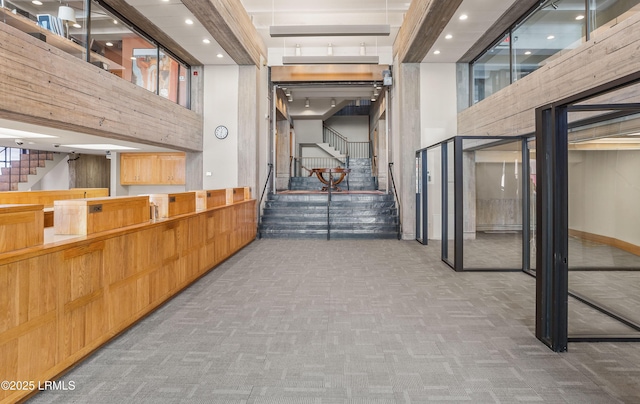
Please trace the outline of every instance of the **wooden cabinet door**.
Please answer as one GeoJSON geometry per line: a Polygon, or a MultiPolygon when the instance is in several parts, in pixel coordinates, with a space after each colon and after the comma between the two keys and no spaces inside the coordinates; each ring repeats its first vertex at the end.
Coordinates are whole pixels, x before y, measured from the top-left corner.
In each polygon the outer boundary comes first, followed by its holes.
{"type": "Polygon", "coordinates": [[[185,158],[184,154],[159,154],[158,157],[159,168],[158,172],[160,177],[159,180],[161,184],[175,184],[180,185],[185,184],[185,158]]]}
{"type": "Polygon", "coordinates": [[[154,178],[157,172],[157,157],[153,154],[128,153],[126,154],[121,154],[120,163],[120,181],[122,185],[145,185],[157,183],[154,178]]]}
{"type": "Polygon", "coordinates": [[[185,184],[185,158],[184,153],[127,153],[121,154],[120,179],[121,185],[144,185],[185,184]]]}

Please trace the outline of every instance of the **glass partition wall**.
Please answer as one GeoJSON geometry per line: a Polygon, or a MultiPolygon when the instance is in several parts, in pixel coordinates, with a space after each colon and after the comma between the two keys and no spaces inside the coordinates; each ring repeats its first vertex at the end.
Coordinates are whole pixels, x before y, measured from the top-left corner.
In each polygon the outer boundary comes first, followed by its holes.
{"type": "Polygon", "coordinates": [[[640,72],[537,111],[537,154],[545,158],[537,160],[539,201],[537,208],[539,219],[537,239],[537,306],[538,315],[536,335],[555,351],[567,350],[567,343],[582,341],[627,340],[640,341],[640,216],[640,103],[640,72]]]}
{"type": "Polygon", "coordinates": [[[442,245],[442,259],[457,271],[468,270],[479,270],[528,271],[532,269],[531,251],[535,249],[535,244],[531,242],[532,229],[531,206],[531,184],[535,182],[535,174],[531,174],[530,165],[531,141],[524,137],[456,137],[418,152],[423,156],[421,162],[427,173],[426,193],[416,194],[427,200],[419,201],[416,206],[427,206],[426,224],[421,225],[428,229],[428,240],[446,240],[442,245]]]}

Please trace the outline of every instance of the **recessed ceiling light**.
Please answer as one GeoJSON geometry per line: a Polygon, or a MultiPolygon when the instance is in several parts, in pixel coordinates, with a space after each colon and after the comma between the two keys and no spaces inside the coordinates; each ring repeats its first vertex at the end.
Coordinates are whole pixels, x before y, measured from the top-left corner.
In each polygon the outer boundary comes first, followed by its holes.
{"type": "Polygon", "coordinates": [[[581,20],[585,18],[584,15],[579,15],[574,18],[577,20],[581,20]]]}
{"type": "Polygon", "coordinates": [[[206,38],[204,40],[203,38],[203,43],[208,44],[210,43],[210,40],[206,38]]]}
{"type": "Polygon", "coordinates": [[[447,34],[445,37],[445,39],[452,39],[453,36],[451,34],[447,34]]]}
{"type": "Polygon", "coordinates": [[[529,55],[533,52],[529,51],[525,51],[524,53],[525,55],[529,55]]]}
{"type": "Polygon", "coordinates": [[[186,19],[185,22],[187,25],[193,25],[194,22],[190,19],[186,19]]]}
{"type": "Polygon", "coordinates": [[[554,35],[550,35],[546,38],[549,40],[551,40],[555,38],[555,36],[554,35]]]}
{"type": "Polygon", "coordinates": [[[435,50],[433,53],[436,55],[440,54],[440,51],[439,50],[435,50]]]}
{"type": "Polygon", "coordinates": [[[463,14],[459,16],[460,21],[461,20],[465,20],[468,19],[468,16],[465,14],[463,14]]]}
{"type": "Polygon", "coordinates": [[[114,45],[113,44],[112,42],[106,42],[105,45],[110,47],[114,45]]]}
{"type": "Polygon", "coordinates": [[[218,58],[223,58],[224,56],[220,53],[216,55],[218,58]]]}
{"type": "Polygon", "coordinates": [[[118,21],[114,19],[113,22],[114,24],[118,24],[118,21]]]}
{"type": "Polygon", "coordinates": [[[133,56],[129,59],[134,60],[138,59],[134,56],[133,56]]]}
{"type": "Polygon", "coordinates": [[[38,5],[39,6],[43,4],[41,1],[37,0],[32,0],[32,2],[34,5],[38,5]]]}
{"type": "Polygon", "coordinates": [[[75,28],[82,28],[82,26],[80,24],[76,23],[75,22],[72,26],[75,28]]]}

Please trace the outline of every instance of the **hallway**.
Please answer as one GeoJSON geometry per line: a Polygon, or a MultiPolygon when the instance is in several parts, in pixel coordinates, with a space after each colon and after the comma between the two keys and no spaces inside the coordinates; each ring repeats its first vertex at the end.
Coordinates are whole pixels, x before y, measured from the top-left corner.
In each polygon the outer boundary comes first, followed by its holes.
{"type": "MultiPolygon", "coordinates": [[[[257,240],[59,379],[75,383],[75,391],[43,391],[29,402],[156,403],[195,402],[220,403],[400,403],[451,402],[492,403],[537,402],[562,403],[595,403],[640,402],[640,343],[570,343],[568,353],[555,354],[535,338],[535,279],[523,273],[456,273],[440,261],[438,246],[423,246],[413,241],[381,240],[268,240],[257,240]]],[[[579,311],[572,302],[569,310],[579,311]]]]}

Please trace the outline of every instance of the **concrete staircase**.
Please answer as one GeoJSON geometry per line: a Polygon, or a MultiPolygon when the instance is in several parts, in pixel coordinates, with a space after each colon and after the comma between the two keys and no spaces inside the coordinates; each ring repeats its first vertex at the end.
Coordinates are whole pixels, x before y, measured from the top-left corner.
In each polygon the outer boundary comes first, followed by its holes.
{"type": "Polygon", "coordinates": [[[24,183],[29,181],[29,175],[37,175],[39,167],[46,167],[46,162],[54,159],[54,153],[42,151],[11,148],[7,148],[4,152],[7,156],[6,166],[4,160],[0,162],[3,166],[0,170],[0,191],[19,191],[19,183],[24,183]]]}
{"type": "MultiPolygon", "coordinates": [[[[398,237],[398,214],[393,195],[376,192],[358,193],[334,192],[332,196],[329,213],[330,238],[335,239],[392,239],[398,237]]],[[[270,195],[267,199],[259,227],[259,237],[268,238],[327,238],[327,205],[328,193],[280,193],[270,195]]]]}
{"type": "MultiPolygon", "coordinates": [[[[350,159],[349,162],[350,173],[344,181],[338,185],[342,190],[357,191],[364,191],[362,190],[372,191],[377,189],[377,179],[371,175],[371,160],[367,158],[350,159]]],[[[308,177],[292,177],[290,183],[290,190],[310,190],[319,191],[324,186],[317,177],[315,175],[308,177]]]]}

